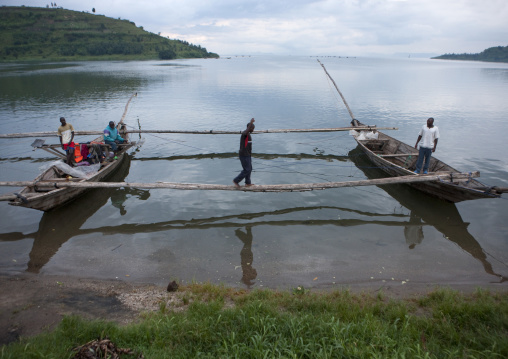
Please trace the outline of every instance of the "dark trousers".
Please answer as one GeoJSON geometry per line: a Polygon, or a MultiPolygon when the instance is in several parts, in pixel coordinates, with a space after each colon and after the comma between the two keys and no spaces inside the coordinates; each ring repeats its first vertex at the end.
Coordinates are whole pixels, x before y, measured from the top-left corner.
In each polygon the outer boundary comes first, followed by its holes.
{"type": "Polygon", "coordinates": [[[234,180],[234,182],[238,183],[242,181],[245,177],[245,184],[251,184],[251,180],[252,164],[251,156],[240,156],[239,158],[241,162],[243,170],[240,173],[234,180]]]}
{"type": "Polygon", "coordinates": [[[422,164],[423,166],[423,171],[427,173],[430,164],[430,160],[432,155],[432,149],[423,147],[420,146],[419,150],[419,154],[416,166],[416,172],[420,172],[422,168],[422,164]]]}
{"type": "Polygon", "coordinates": [[[105,144],[110,145],[112,151],[116,151],[118,148],[116,141],[114,141],[104,140],[105,144]]]}

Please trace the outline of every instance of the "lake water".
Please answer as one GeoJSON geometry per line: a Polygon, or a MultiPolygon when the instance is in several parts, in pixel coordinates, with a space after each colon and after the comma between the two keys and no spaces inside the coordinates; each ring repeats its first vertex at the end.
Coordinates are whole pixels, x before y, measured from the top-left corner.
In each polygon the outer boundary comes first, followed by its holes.
{"type": "MultiPolygon", "coordinates": [[[[0,203],[0,273],[9,275],[27,271],[41,275],[65,274],[77,277],[115,279],[164,285],[175,279],[184,283],[207,281],[245,288],[292,288],[299,286],[328,289],[343,286],[410,286],[414,284],[504,284],[508,274],[508,197],[464,202],[455,205],[434,199],[401,185],[397,186],[345,188],[297,193],[246,193],[242,192],[110,189],[96,190],[62,208],[46,213],[0,203]]],[[[242,130],[253,116],[258,129],[348,127],[351,117],[315,57],[291,57],[248,56],[218,59],[134,62],[100,62],[49,64],[0,64],[0,133],[56,131],[61,115],[78,130],[102,130],[110,120],[119,121],[130,95],[137,92],[127,111],[126,124],[137,128],[193,130],[242,130]]],[[[399,129],[385,132],[413,146],[420,128],[431,115],[442,133],[435,156],[463,172],[480,170],[483,183],[508,188],[508,160],[505,153],[508,130],[508,64],[442,61],[422,59],[386,59],[326,57],[320,58],[346,98],[355,117],[364,123],[399,129]]],[[[300,183],[359,180],[380,175],[356,148],[355,140],[346,132],[325,133],[254,134],[253,184],[300,183]]],[[[218,135],[146,134],[142,147],[131,151],[130,158],[115,179],[131,182],[188,182],[229,185],[241,168],[237,155],[239,135],[218,135]]],[[[0,139],[0,180],[33,180],[41,167],[54,159],[47,152],[31,150],[33,138],[21,139],[0,139]]],[[[77,139],[83,143],[96,136],[82,136],[77,139]]],[[[59,143],[56,138],[46,138],[46,143],[59,143]]],[[[13,192],[13,188],[2,187],[1,193],[13,192]]]]}

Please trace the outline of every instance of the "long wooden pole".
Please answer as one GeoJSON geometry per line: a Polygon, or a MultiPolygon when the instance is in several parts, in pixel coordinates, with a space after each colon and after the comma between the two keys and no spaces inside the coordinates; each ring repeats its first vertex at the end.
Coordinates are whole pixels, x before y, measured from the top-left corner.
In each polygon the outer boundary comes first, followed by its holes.
{"type": "Polygon", "coordinates": [[[0,182],[0,186],[22,187],[27,186],[36,186],[41,189],[44,188],[66,188],[70,187],[75,188],[121,188],[164,189],[195,190],[215,190],[257,192],[271,192],[304,191],[319,190],[333,188],[379,185],[407,183],[435,181],[450,181],[457,182],[471,178],[480,176],[479,171],[468,173],[453,173],[441,172],[437,174],[402,176],[376,179],[341,182],[307,183],[299,184],[286,184],[260,185],[240,187],[233,185],[182,183],[163,182],[151,183],[106,182],[82,182],[40,181],[36,182],[32,181],[9,181],[0,182]]]}
{"type": "Polygon", "coordinates": [[[131,101],[134,97],[137,97],[137,91],[136,93],[132,94],[127,103],[126,104],[125,109],[124,107],[124,112],[119,123],[123,123],[124,120],[128,110],[129,105],[131,101]]]}
{"type": "Polygon", "coordinates": [[[326,69],[324,65],[318,59],[318,60],[317,60],[324,70],[326,74],[330,79],[331,80],[342,99],[351,117],[353,122],[355,121],[355,118],[348,104],[338,87],[333,79],[329,74],[326,69]]]}
{"type": "MultiPolygon", "coordinates": [[[[302,129],[275,129],[259,130],[253,131],[254,134],[285,133],[321,132],[330,132],[356,130],[398,130],[398,127],[387,127],[365,126],[360,127],[350,127],[328,128],[302,129]]],[[[185,130],[126,130],[119,133],[154,133],[161,134],[165,133],[184,134],[194,134],[217,135],[222,134],[227,135],[232,134],[237,135],[242,133],[242,131],[232,131],[210,130],[197,131],[185,130]]],[[[0,134],[0,138],[14,138],[37,137],[56,137],[58,132],[50,131],[48,132],[14,133],[12,134],[0,134]]],[[[75,135],[100,135],[104,133],[101,131],[75,131],[75,135]]]]}

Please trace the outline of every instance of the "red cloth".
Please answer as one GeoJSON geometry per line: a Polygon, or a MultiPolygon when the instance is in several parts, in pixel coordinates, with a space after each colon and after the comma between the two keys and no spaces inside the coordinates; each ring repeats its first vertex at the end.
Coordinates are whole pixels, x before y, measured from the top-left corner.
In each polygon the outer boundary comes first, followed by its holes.
{"type": "Polygon", "coordinates": [[[82,144],[81,147],[81,154],[85,160],[86,158],[87,160],[89,153],[89,149],[87,144],[82,144]]]}
{"type": "Polygon", "coordinates": [[[65,149],[66,151],[68,147],[72,149],[76,148],[75,147],[75,143],[73,142],[69,143],[71,144],[63,144],[64,151],[65,149]]]}

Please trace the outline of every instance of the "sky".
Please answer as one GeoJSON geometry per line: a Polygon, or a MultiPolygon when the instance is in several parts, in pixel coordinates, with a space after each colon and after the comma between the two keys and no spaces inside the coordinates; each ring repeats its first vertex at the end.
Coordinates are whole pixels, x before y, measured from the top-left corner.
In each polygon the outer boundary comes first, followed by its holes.
{"type": "MultiPolygon", "coordinates": [[[[221,55],[254,55],[259,54],[321,56],[403,56],[426,57],[448,53],[477,53],[494,46],[508,46],[508,0],[156,0],[64,0],[54,2],[59,7],[71,10],[90,12],[95,8],[95,14],[129,20],[149,31],[173,39],[184,40],[221,55]]],[[[0,5],[19,6],[51,7],[52,2],[44,0],[0,0],[0,5]]]]}

